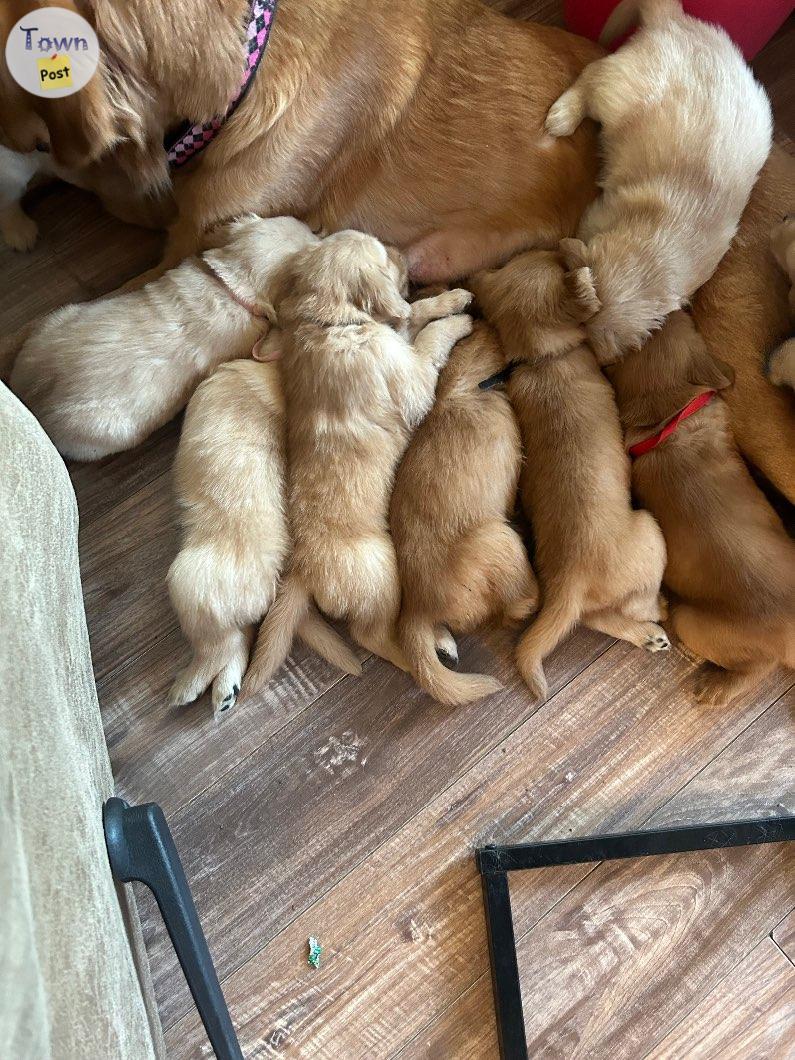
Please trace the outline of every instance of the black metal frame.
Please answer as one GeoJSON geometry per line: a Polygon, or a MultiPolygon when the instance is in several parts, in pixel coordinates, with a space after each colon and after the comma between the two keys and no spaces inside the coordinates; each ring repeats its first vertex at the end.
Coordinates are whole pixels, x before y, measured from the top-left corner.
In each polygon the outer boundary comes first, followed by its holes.
{"type": "Polygon", "coordinates": [[[111,798],[103,806],[103,821],[106,843],[112,875],[120,882],[140,881],[150,888],[154,895],[217,1060],[244,1060],[179,856],[162,809],[155,803],[130,806],[120,798],[111,798]]]}
{"type": "Polygon", "coordinates": [[[502,846],[489,845],[476,851],[477,862],[482,878],[499,1043],[502,1060],[527,1060],[528,1056],[517,955],[508,879],[508,872],[582,863],[789,841],[795,840],[795,816],[781,817],[605,835],[564,841],[502,846]]]}

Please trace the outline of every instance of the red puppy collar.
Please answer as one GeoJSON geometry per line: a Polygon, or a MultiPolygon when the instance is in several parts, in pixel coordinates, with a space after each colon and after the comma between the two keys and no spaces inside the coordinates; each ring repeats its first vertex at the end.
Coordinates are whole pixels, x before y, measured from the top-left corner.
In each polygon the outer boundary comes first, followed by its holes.
{"type": "Polygon", "coordinates": [[[627,452],[633,459],[650,452],[670,436],[682,421],[688,418],[711,402],[717,391],[709,390],[698,395],[673,417],[655,434],[630,447],[627,452]]]}

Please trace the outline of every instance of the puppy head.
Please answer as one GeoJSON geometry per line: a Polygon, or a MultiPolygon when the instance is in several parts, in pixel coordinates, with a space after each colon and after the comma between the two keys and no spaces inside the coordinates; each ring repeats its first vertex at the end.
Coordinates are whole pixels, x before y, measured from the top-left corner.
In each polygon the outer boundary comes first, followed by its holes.
{"type": "Polygon", "coordinates": [[[567,273],[561,254],[550,251],[530,251],[514,258],[502,268],[482,271],[472,277],[469,285],[488,319],[496,326],[504,342],[511,347],[511,357],[555,356],[564,353],[584,341],[585,333],[581,324],[599,310],[599,304],[589,270],[585,265],[567,273]]]}
{"type": "Polygon", "coordinates": [[[403,257],[393,248],[387,248],[375,238],[359,232],[341,231],[298,253],[283,270],[276,301],[277,309],[287,301],[286,311],[297,318],[324,324],[344,324],[363,323],[370,320],[395,325],[408,318],[411,310],[403,294],[407,286],[407,269],[403,257]]]}
{"type": "Polygon", "coordinates": [[[215,272],[236,296],[270,316],[274,316],[273,303],[280,273],[286,262],[299,251],[320,241],[308,226],[292,217],[263,218],[255,214],[247,214],[210,231],[206,241],[211,247],[202,256],[215,272]]]}
{"type": "Polygon", "coordinates": [[[700,394],[713,390],[719,391],[731,386],[734,380],[734,369],[709,353],[703,340],[689,315],[683,311],[677,311],[669,316],[662,328],[653,334],[641,349],[630,353],[623,361],[606,370],[615,390],[622,421],[625,428],[654,429],[660,427],[700,394]]]}

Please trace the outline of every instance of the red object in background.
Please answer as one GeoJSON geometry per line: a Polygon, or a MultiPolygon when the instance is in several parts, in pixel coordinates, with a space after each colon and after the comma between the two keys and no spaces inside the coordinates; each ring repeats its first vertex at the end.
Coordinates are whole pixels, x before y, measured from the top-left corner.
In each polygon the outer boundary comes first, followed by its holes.
{"type": "MultiPolygon", "coordinates": [[[[688,14],[722,26],[741,49],[747,60],[752,59],[762,47],[766,44],[795,8],[795,4],[789,0],[685,0],[683,7],[688,14]]],[[[597,40],[609,14],[617,5],[616,0],[566,0],[564,5],[566,24],[570,31],[597,40]]]]}

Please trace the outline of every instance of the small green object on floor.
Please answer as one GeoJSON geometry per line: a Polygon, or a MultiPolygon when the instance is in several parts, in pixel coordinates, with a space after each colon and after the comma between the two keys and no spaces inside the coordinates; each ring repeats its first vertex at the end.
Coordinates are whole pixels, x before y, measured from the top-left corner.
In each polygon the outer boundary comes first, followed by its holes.
{"type": "Polygon", "coordinates": [[[322,947],[318,939],[311,935],[308,940],[308,946],[309,950],[308,957],[308,962],[314,969],[318,969],[320,965],[320,960],[322,951],[322,947]]]}

